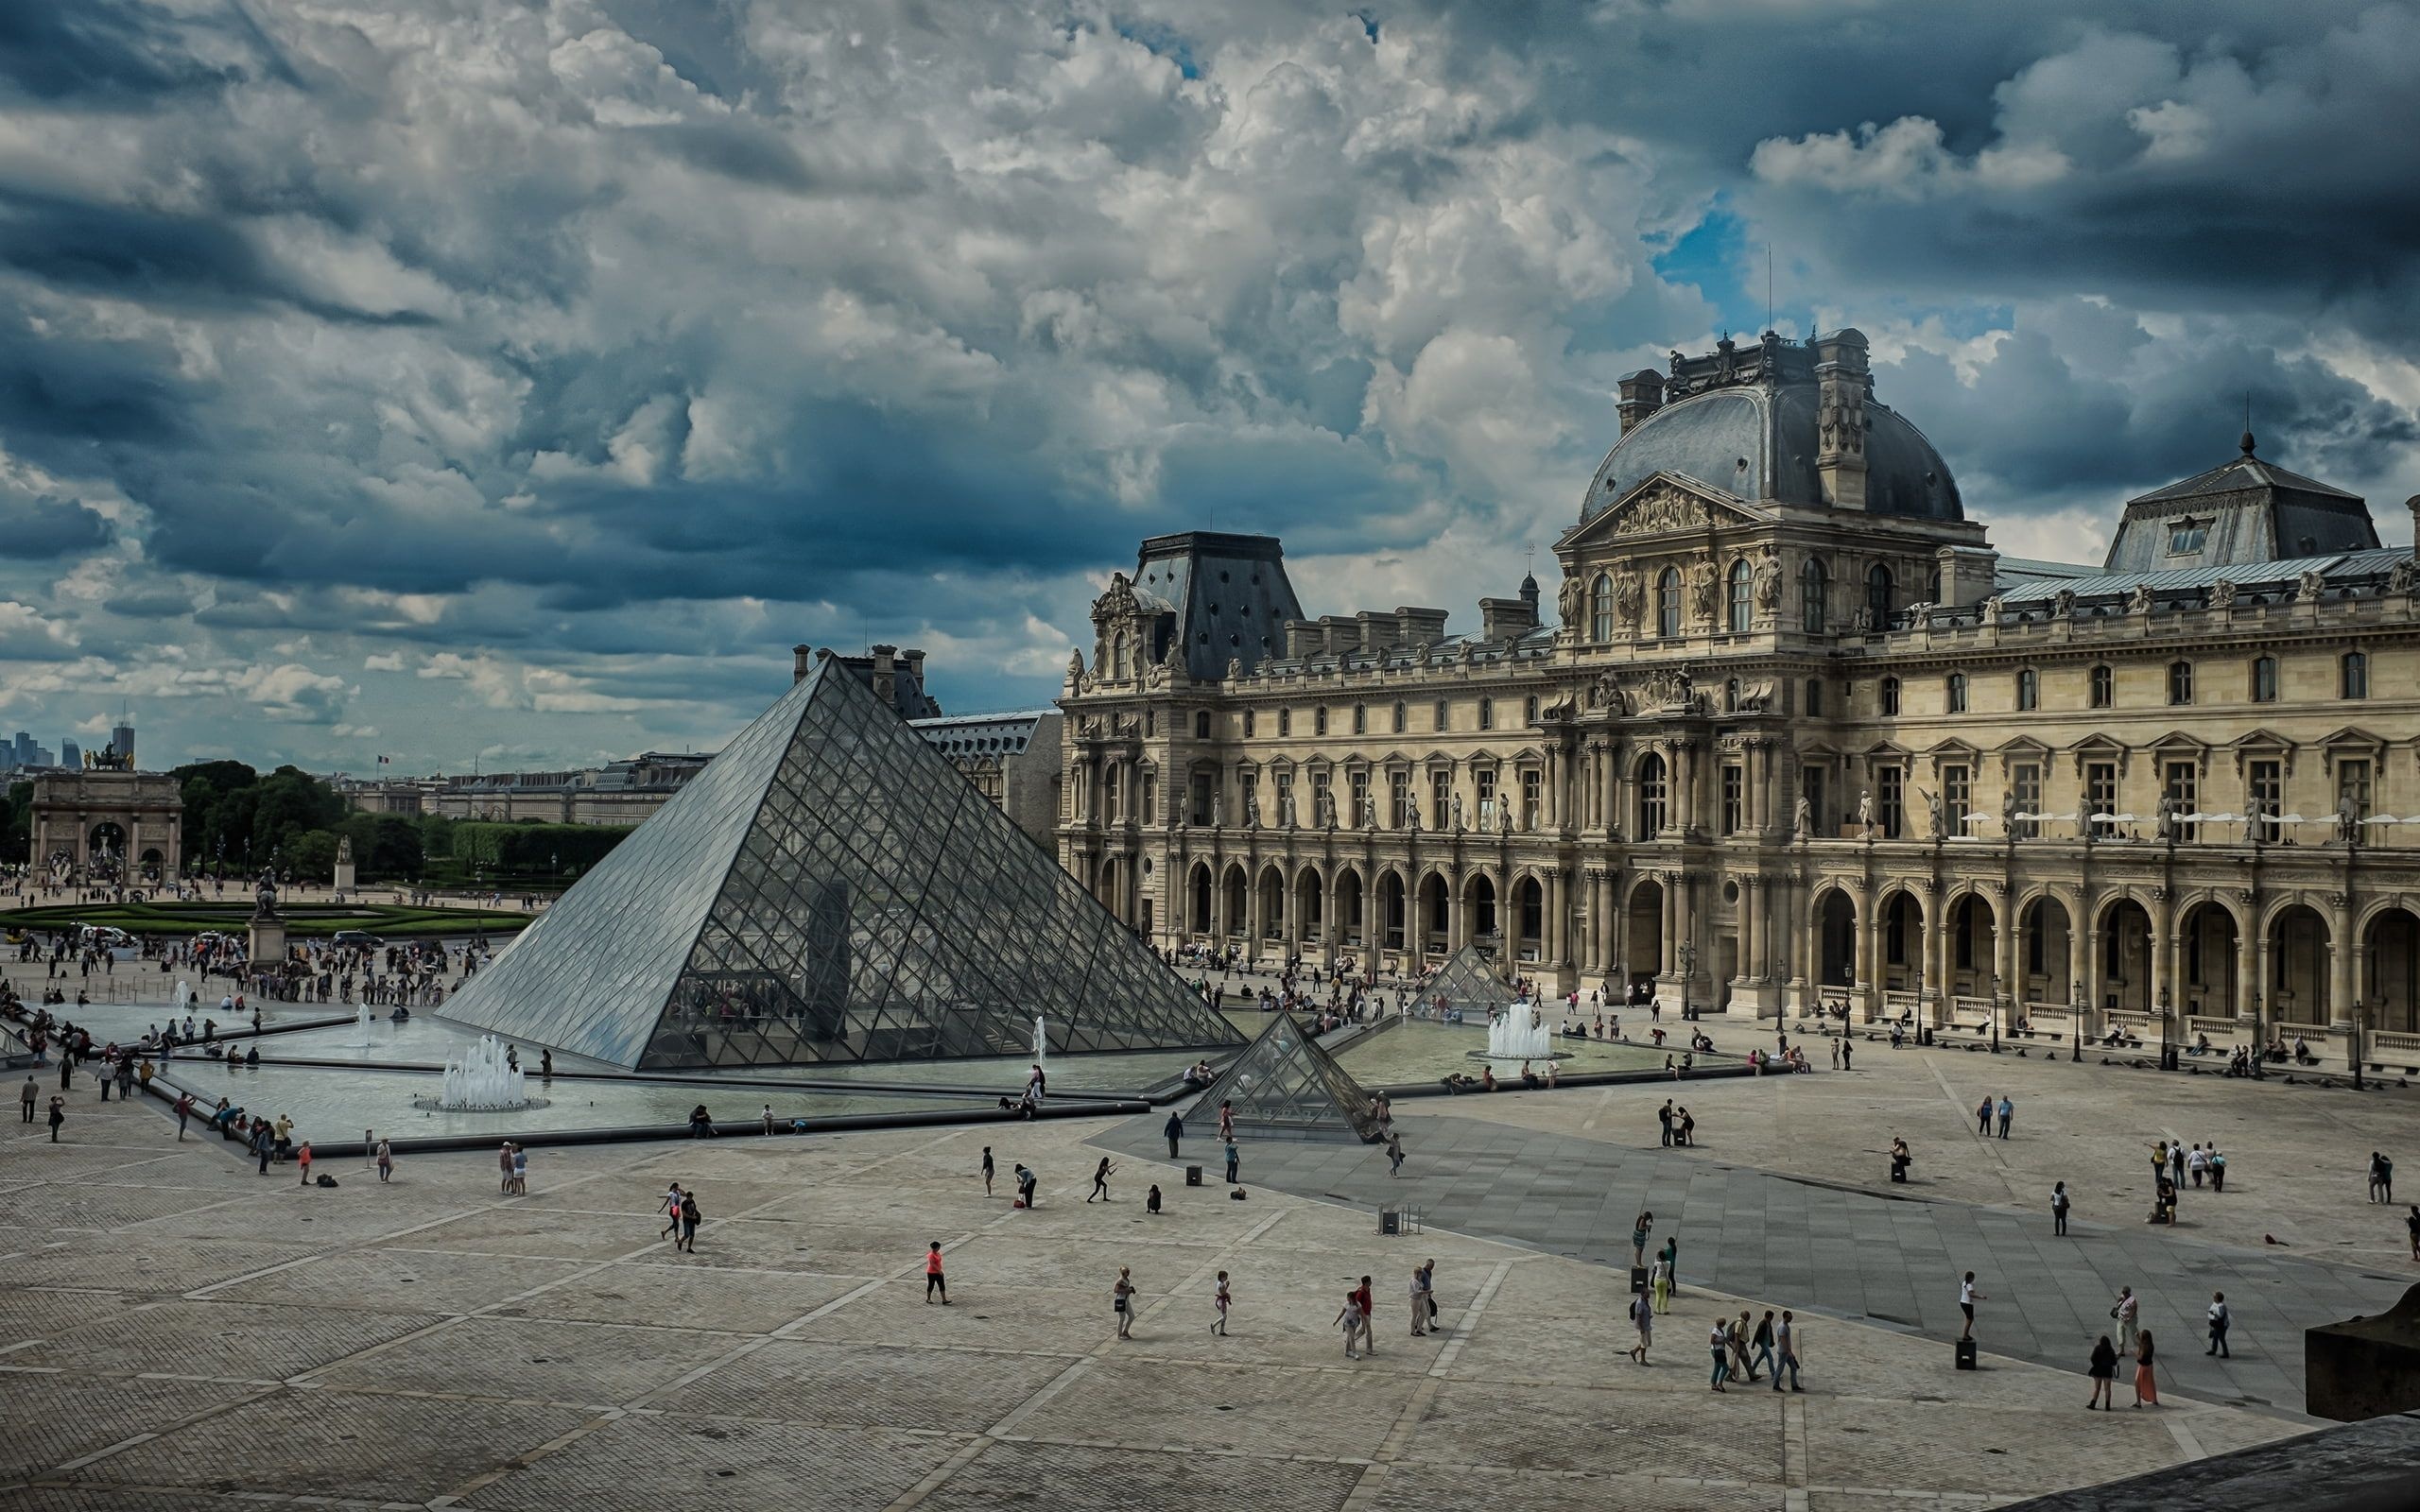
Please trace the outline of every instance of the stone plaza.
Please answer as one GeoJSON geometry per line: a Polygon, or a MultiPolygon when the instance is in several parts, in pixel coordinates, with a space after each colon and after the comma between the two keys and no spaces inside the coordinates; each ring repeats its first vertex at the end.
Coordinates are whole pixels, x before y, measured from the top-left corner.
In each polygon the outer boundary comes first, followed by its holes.
{"type": "Polygon", "coordinates": [[[2409,1091],[2353,1091],[1859,1041],[1854,1070],[1777,1076],[1404,1101],[1395,1117],[1410,1157],[1397,1180],[1375,1147],[1308,1142],[1248,1143],[1240,1203],[1217,1183],[1189,1189],[1159,1139],[1162,1116],[537,1148],[526,1197],[498,1194],[492,1154],[407,1155],[383,1186],[356,1146],[319,1145],[328,1191],[177,1130],[158,1102],[98,1102],[79,1075],[58,1145],[39,1124],[11,1124],[0,1164],[9,1236],[0,1261],[0,1509],[215,1509],[265,1505],[928,1508],[1810,1508],[1985,1506],[2298,1435],[2304,1327],[2390,1304],[2414,1278],[2397,1208],[2363,1200],[2368,1152],[2409,1144],[2409,1091]],[[2119,1285],[2134,1285],[2160,1344],[2162,1407],[2083,1417],[2083,1363],[2119,1285]],[[1708,1391],[1707,1329],[1744,1308],[1798,1312],[1806,1392],[1708,1391]],[[1643,1369],[1625,1357],[1629,1228],[1641,1206],[1679,1246],[1681,1287],[1643,1369]],[[2187,1188],[2174,1230],[2146,1227],[2148,1144],[2215,1140],[2231,1159],[2224,1194],[2187,1188]],[[1377,1350],[1349,1361],[1331,1320],[1360,1276],[1374,1277],[1377,1350]],[[667,1182],[695,1187],[707,1215],[691,1256],[659,1237],[667,1182]],[[1980,1369],[1953,1369],[1958,1274],[1979,1273],[1980,1369]],[[1409,1337],[1405,1283],[1421,1260],[1437,1262],[1438,1332],[1409,1337]],[[2213,1289],[2236,1309],[2231,1360],[2205,1359],[2199,1319],[2213,1289]],[[1674,1095],[1697,1116],[1698,1150],[1658,1148],[1654,1109],[1674,1095]],[[2012,1138],[1978,1140],[1973,1107],[1987,1094],[2014,1102],[2012,1138]],[[1132,1340],[1116,1339],[1109,1296],[1121,1266],[1139,1287],[1132,1340]],[[2051,1238],[2047,1192],[2060,1178],[2077,1194],[2072,1238],[2051,1238]],[[942,1243],[951,1306],[925,1302],[924,1254],[942,1243]],[[1420,1210],[1426,1232],[1380,1237],[1381,1201],[1420,1210]],[[1890,1187],[1882,1152],[1896,1135],[1914,1150],[1915,1180],[1890,1187]],[[1236,1293],[1231,1335],[1208,1334],[1219,1271],[1236,1293]],[[1011,1208],[1013,1162],[1039,1173],[1039,1206],[1011,1208]],[[1101,1157],[1115,1160],[1112,1205],[1083,1201],[1101,1157]],[[990,1196],[977,1172],[988,1143],[1001,1177],[990,1196]]]}

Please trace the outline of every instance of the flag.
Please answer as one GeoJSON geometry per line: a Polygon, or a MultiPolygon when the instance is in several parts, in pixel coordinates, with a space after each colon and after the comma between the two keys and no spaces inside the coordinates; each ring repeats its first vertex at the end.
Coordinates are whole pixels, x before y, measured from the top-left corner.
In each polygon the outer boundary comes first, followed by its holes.
{"type": "Polygon", "coordinates": [[[390,757],[382,754],[375,757],[376,764],[381,765],[390,764],[390,757]]]}

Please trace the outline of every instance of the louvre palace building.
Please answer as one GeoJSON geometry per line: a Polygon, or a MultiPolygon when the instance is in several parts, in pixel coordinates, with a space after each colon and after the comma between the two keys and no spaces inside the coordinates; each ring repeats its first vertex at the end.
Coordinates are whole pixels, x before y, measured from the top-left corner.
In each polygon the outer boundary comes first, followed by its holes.
{"type": "Polygon", "coordinates": [[[1963,509],[1948,461],[1875,390],[1865,337],[1848,329],[1801,344],[1770,334],[1621,381],[1618,437],[1554,549],[1560,584],[1478,600],[1475,633],[1447,634],[1444,608],[1307,614],[1272,537],[1197,532],[1153,537],[1099,597],[1065,685],[1059,861],[1132,928],[1162,948],[1191,943],[1397,976],[1472,943],[1550,989],[1632,993],[1745,1020],[1818,1009],[1957,1026],[2248,1041],[2301,1033],[2317,1055],[2420,1065],[2420,625],[2412,552],[2382,546],[2364,500],[2260,456],[2250,434],[2208,471],[2124,503],[2103,562],[2081,565],[2002,557],[1963,509]]]}

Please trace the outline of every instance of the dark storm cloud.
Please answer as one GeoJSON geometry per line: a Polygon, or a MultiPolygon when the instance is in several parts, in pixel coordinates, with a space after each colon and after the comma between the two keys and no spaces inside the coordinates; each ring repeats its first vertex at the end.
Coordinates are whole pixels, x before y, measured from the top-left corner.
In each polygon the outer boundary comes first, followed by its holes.
{"type": "Polygon", "coordinates": [[[1929,433],[1996,530],[2053,510],[2092,512],[2230,456],[2248,388],[2264,456],[2391,498],[2416,486],[2414,223],[2420,221],[2420,7],[2065,0],[2031,7],[1709,0],[1308,9],[1281,0],[1098,7],[475,0],[173,9],[96,2],[0,9],[0,559],[40,560],[0,588],[51,626],[23,644],[88,659],[69,681],[134,678],[142,648],[173,637],[188,665],[150,673],[203,737],[234,745],[243,706],[360,729],[354,679],[407,706],[421,739],[537,750],[711,738],[779,689],[791,641],[928,643],[959,704],[1027,704],[1052,691],[1097,577],[1150,533],[1206,525],[1282,533],[1312,612],[1471,599],[1518,578],[1520,543],[1559,530],[1613,433],[1613,377],[1762,314],[1769,247],[1785,326],[1853,321],[1875,336],[1881,396],[1929,433]]]}

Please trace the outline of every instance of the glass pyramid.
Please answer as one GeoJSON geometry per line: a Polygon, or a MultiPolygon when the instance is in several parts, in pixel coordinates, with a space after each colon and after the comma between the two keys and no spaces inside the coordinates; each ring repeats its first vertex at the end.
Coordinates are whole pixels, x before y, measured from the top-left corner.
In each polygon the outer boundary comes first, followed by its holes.
{"type": "Polygon", "coordinates": [[[442,1014],[508,1036],[641,1071],[1027,1055],[1037,1014],[1045,1018],[1053,1054],[1151,1048],[1232,1049],[1243,1038],[852,675],[826,658],[444,1005],[442,1014]]]}
{"type": "Polygon", "coordinates": [[[1461,1010],[1467,1018],[1478,1018],[1489,1012],[1500,1011],[1513,1000],[1514,988],[1498,971],[1494,962],[1473,946],[1466,945],[1448,958],[1415,994],[1418,1001],[1434,1005],[1442,997],[1449,1007],[1461,1010]]]}
{"type": "Polygon", "coordinates": [[[1280,1012],[1244,1052],[1231,1063],[1184,1116],[1188,1132],[1200,1137],[1216,1134],[1221,1102],[1232,1102],[1237,1130],[1282,1136],[1355,1138],[1370,1143],[1381,1138],[1372,1098],[1289,1013],[1280,1012]]]}

